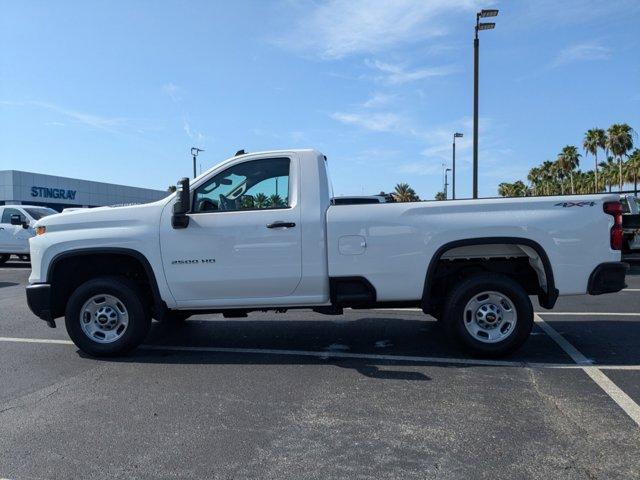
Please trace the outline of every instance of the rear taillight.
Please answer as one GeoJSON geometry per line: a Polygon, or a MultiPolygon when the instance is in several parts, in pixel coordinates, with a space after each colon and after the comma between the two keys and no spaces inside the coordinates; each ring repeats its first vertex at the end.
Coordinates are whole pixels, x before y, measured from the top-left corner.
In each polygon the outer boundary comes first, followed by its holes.
{"type": "Polygon", "coordinates": [[[623,242],[622,213],[622,206],[620,201],[613,201],[611,202],[605,202],[603,206],[604,212],[614,217],[614,224],[611,228],[610,235],[610,244],[612,249],[617,250],[622,250],[623,242]]]}

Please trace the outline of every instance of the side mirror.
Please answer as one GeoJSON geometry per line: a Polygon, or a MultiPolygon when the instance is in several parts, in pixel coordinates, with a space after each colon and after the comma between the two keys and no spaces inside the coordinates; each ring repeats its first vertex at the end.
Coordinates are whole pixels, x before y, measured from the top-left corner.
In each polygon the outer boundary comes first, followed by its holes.
{"type": "Polygon", "coordinates": [[[173,229],[179,229],[186,228],[189,223],[189,219],[188,214],[190,210],[190,205],[191,201],[190,196],[190,183],[189,179],[185,177],[178,182],[177,199],[173,206],[172,225],[173,229]]]}
{"type": "Polygon", "coordinates": [[[27,221],[26,220],[24,221],[22,220],[20,215],[18,214],[12,214],[10,217],[10,221],[11,225],[15,225],[17,226],[19,225],[26,229],[29,225],[27,221]]]}

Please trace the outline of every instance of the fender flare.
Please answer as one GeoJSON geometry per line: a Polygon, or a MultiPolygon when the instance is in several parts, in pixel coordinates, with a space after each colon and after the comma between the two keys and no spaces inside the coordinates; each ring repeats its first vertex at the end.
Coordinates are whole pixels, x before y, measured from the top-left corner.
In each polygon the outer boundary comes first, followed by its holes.
{"type": "Polygon", "coordinates": [[[546,309],[552,309],[558,298],[559,292],[555,285],[553,270],[547,254],[543,247],[538,243],[528,238],[514,237],[485,237],[481,238],[471,238],[452,241],[440,246],[431,259],[427,271],[423,291],[422,301],[423,309],[429,310],[430,304],[430,293],[432,286],[434,274],[439,260],[445,252],[453,248],[476,245],[499,244],[522,245],[532,248],[537,253],[541,260],[543,265],[547,284],[547,291],[538,295],[538,299],[541,306],[546,309]]]}
{"type": "Polygon", "coordinates": [[[155,274],[150,263],[144,254],[137,250],[119,247],[97,247],[93,248],[82,248],[65,251],[58,254],[53,257],[47,270],[47,283],[51,284],[53,272],[55,271],[56,264],[65,259],[75,257],[88,255],[105,254],[107,255],[112,254],[126,256],[130,257],[140,262],[147,276],[151,289],[154,305],[157,311],[161,311],[167,308],[161,296],[155,274]]]}

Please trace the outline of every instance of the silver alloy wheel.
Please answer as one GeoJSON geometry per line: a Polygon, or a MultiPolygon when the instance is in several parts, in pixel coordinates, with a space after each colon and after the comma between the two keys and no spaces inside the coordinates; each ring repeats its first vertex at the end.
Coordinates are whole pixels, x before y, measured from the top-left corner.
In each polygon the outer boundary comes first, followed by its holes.
{"type": "Polygon", "coordinates": [[[80,311],[80,324],[85,335],[93,341],[104,344],[115,342],[123,336],[127,328],[129,321],[128,311],[122,302],[114,296],[106,294],[99,294],[91,297],[85,302],[80,311]]]}
{"type": "Polygon", "coordinates": [[[464,309],[464,325],[473,338],[484,343],[496,343],[504,340],[514,332],[517,321],[517,312],[514,304],[509,298],[501,293],[493,291],[485,291],[474,296],[467,304],[464,309]]]}

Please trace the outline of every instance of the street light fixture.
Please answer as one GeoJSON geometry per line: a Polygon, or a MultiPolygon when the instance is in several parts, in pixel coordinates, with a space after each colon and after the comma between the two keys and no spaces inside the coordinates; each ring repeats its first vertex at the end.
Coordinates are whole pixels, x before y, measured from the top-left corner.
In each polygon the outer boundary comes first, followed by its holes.
{"type": "Polygon", "coordinates": [[[196,158],[200,152],[206,151],[205,150],[194,147],[192,147],[191,150],[191,154],[193,158],[193,175],[194,179],[197,176],[196,171],[196,158]]]}
{"type": "Polygon", "coordinates": [[[478,100],[479,68],[479,43],[478,32],[481,30],[489,30],[495,28],[495,23],[491,22],[484,23],[480,23],[480,18],[496,17],[499,12],[497,9],[484,9],[476,14],[476,21],[474,43],[474,101],[473,124],[473,199],[478,198],[478,100]]]}
{"type": "Polygon", "coordinates": [[[452,165],[453,169],[452,174],[452,199],[455,199],[455,182],[456,176],[455,172],[456,158],[456,144],[455,139],[458,138],[463,138],[463,133],[459,133],[455,132],[453,136],[453,152],[452,165]]]}
{"type": "Polygon", "coordinates": [[[498,15],[499,11],[498,9],[484,9],[478,14],[480,18],[494,17],[498,15]]]}

